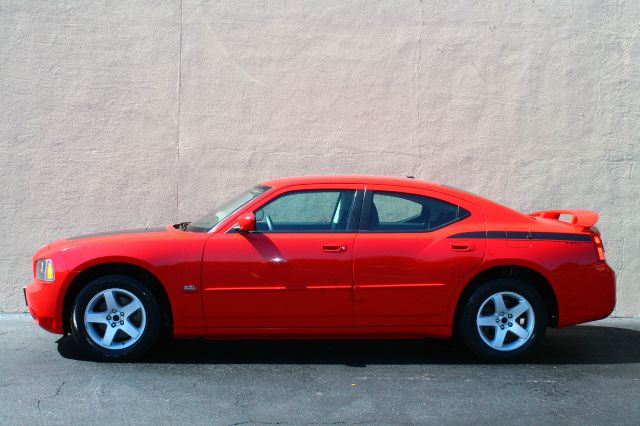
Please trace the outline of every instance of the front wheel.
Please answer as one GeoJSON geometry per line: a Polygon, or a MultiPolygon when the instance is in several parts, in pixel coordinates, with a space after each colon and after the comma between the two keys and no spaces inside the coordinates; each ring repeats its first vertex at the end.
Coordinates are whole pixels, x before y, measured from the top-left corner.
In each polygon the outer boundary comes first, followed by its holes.
{"type": "Polygon", "coordinates": [[[159,306],[152,293],[143,283],[126,276],[111,275],[97,278],[86,285],[77,296],[73,306],[71,321],[72,335],[81,348],[91,357],[104,360],[131,360],[144,355],[157,341],[161,330],[159,306]]]}
{"type": "Polygon", "coordinates": [[[530,284],[516,279],[502,278],[489,281],[479,286],[471,295],[466,302],[459,323],[459,329],[462,339],[466,345],[474,354],[483,359],[494,361],[512,361],[529,353],[543,340],[547,325],[547,313],[544,303],[537,290],[530,284]]]}

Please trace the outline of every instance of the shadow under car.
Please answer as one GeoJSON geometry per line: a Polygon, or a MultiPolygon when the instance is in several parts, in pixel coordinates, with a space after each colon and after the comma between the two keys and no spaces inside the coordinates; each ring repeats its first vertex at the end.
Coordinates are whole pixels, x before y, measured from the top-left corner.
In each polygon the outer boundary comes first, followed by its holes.
{"type": "MultiPolygon", "coordinates": [[[[473,364],[482,363],[454,340],[425,339],[421,340],[201,340],[169,340],[162,342],[152,353],[136,362],[171,364],[339,364],[363,368],[368,365],[451,364],[473,364]]],[[[640,362],[640,331],[617,327],[584,325],[560,329],[548,329],[543,345],[528,357],[517,362],[521,364],[619,364],[640,362]]],[[[63,357],[78,360],[89,360],[78,347],[70,335],[58,340],[58,351],[63,357]]]]}

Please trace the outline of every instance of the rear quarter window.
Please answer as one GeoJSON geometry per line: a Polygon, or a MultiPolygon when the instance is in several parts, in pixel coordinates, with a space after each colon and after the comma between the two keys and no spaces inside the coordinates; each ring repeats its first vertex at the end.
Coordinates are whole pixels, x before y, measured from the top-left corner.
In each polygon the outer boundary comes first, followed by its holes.
{"type": "Polygon", "coordinates": [[[380,191],[374,190],[362,230],[374,232],[423,232],[438,229],[461,220],[469,216],[471,212],[459,206],[436,198],[407,193],[380,191]]]}

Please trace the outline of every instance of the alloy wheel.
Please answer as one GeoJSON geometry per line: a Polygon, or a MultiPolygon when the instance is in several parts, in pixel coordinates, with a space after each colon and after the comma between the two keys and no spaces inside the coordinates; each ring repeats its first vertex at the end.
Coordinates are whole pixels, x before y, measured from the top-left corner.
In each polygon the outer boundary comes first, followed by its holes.
{"type": "Polygon", "coordinates": [[[144,333],[146,325],[146,311],[140,299],[132,293],[126,290],[118,288],[110,288],[101,291],[94,295],[86,306],[84,316],[84,325],[88,335],[92,341],[103,348],[115,350],[129,347],[136,343],[144,333]]]}
{"type": "Polygon", "coordinates": [[[489,296],[479,307],[476,318],[476,325],[480,336],[484,343],[493,349],[500,351],[510,351],[520,348],[531,338],[535,325],[535,316],[533,308],[529,301],[522,296],[514,292],[502,291],[489,296]]]}

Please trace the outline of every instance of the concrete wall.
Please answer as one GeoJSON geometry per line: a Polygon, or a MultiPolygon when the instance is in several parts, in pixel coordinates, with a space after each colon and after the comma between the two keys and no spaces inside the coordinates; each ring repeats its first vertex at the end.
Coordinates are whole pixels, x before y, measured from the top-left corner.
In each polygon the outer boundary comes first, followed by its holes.
{"type": "Polygon", "coordinates": [[[609,261],[619,275],[617,316],[640,316],[640,166],[640,2],[632,1],[383,1],[379,2],[315,1],[210,2],[204,1],[124,2],[3,0],[0,9],[0,311],[23,311],[21,287],[30,280],[30,256],[39,246],[54,239],[84,232],[155,225],[194,218],[231,194],[262,179],[295,174],[353,173],[411,175],[462,187],[523,211],[574,206],[599,211],[609,261]]]}

